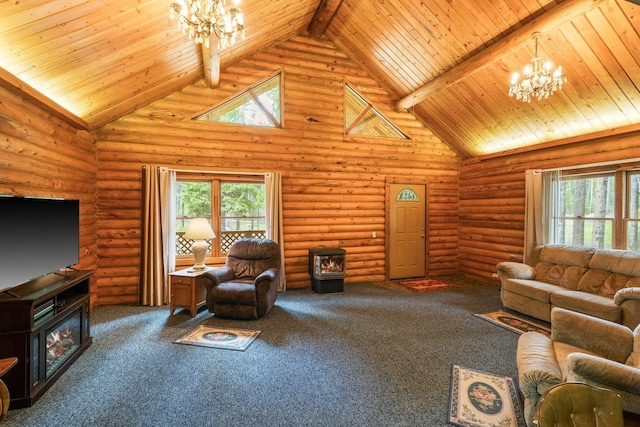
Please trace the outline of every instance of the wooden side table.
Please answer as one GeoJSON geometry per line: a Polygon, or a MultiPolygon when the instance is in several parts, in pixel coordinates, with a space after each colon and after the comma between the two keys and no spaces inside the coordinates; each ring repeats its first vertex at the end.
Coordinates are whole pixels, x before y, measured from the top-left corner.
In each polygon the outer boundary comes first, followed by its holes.
{"type": "Polygon", "coordinates": [[[194,271],[190,268],[176,271],[170,274],[170,304],[171,316],[176,308],[184,308],[190,310],[191,317],[195,317],[199,308],[206,304],[206,291],[201,282],[201,276],[207,271],[214,269],[216,267],[208,267],[206,270],[194,271]]]}
{"type": "MultiPolygon", "coordinates": [[[[7,387],[4,382],[0,379],[0,421],[8,411],[10,402],[10,396],[9,391],[7,387]]],[[[17,364],[18,359],[15,357],[9,357],[11,358],[0,359],[0,378],[13,367],[13,366],[17,364]]]]}

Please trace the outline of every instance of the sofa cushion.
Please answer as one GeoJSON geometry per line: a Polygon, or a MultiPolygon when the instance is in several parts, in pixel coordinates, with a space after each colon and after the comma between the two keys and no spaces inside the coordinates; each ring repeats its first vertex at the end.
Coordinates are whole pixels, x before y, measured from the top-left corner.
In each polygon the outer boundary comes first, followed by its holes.
{"type": "Polygon", "coordinates": [[[617,291],[626,287],[635,287],[640,285],[640,278],[637,278],[627,275],[594,268],[587,271],[580,281],[577,289],[581,291],[601,295],[612,299],[617,291]]]}
{"type": "Polygon", "coordinates": [[[541,261],[535,267],[536,273],[535,280],[561,286],[567,289],[576,290],[582,278],[587,270],[585,267],[552,263],[541,261]]]}
{"type": "Polygon", "coordinates": [[[581,348],[565,343],[558,341],[553,341],[553,348],[556,360],[561,371],[562,378],[567,378],[567,367],[566,360],[568,355],[572,353],[578,352],[593,355],[597,354],[581,348]]]}
{"type": "Polygon", "coordinates": [[[612,299],[599,295],[580,291],[560,290],[550,294],[550,300],[553,306],[561,307],[570,310],[586,314],[617,323],[621,323],[621,307],[615,304],[612,299]]]}
{"type": "Polygon", "coordinates": [[[580,281],[578,285],[577,290],[584,292],[595,294],[599,294],[601,289],[606,281],[612,274],[612,272],[605,270],[592,268],[587,271],[583,276],[580,281]]]}
{"type": "Polygon", "coordinates": [[[594,254],[589,263],[589,269],[599,269],[634,277],[640,277],[640,253],[634,251],[606,250],[600,249],[594,254]]]}
{"type": "Polygon", "coordinates": [[[253,281],[241,280],[232,280],[234,281],[223,282],[211,289],[211,293],[215,298],[215,303],[222,304],[251,305],[256,307],[257,303],[256,290],[253,281]]]}
{"type": "Polygon", "coordinates": [[[560,245],[547,245],[542,248],[539,261],[570,266],[588,267],[593,255],[597,250],[594,248],[560,245]]]}
{"type": "Polygon", "coordinates": [[[630,286],[637,286],[638,283],[640,283],[640,278],[635,278],[622,274],[614,273],[609,276],[600,290],[600,295],[612,298],[618,290],[630,286]]]}
{"type": "Polygon", "coordinates": [[[531,299],[546,303],[550,303],[550,295],[554,292],[565,290],[562,287],[547,283],[534,280],[518,279],[507,279],[503,284],[504,289],[513,293],[524,296],[531,299]]]}

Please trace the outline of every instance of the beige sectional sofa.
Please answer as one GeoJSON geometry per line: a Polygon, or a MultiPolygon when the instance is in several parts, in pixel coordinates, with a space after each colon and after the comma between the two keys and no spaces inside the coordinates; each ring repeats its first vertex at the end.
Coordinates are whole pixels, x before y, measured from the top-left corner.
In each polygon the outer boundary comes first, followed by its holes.
{"type": "Polygon", "coordinates": [[[504,262],[498,264],[497,268],[501,283],[501,299],[504,307],[550,323],[552,307],[561,307],[625,325],[633,330],[640,322],[640,253],[632,251],[609,250],[559,245],[538,246],[529,258],[528,263],[504,262]]]}

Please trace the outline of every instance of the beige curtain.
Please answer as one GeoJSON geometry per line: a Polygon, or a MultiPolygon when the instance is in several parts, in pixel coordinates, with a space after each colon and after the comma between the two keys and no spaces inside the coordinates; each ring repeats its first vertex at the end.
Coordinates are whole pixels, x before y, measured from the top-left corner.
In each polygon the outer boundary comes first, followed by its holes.
{"type": "Polygon", "coordinates": [[[556,237],[558,212],[560,204],[559,198],[560,196],[559,185],[561,177],[561,171],[557,170],[544,171],[534,170],[527,170],[525,176],[525,225],[524,258],[525,263],[536,246],[558,242],[556,237]]]}
{"type": "Polygon", "coordinates": [[[173,219],[175,215],[175,200],[174,196],[175,180],[175,172],[158,166],[143,166],[143,179],[142,214],[139,303],[143,305],[156,306],[168,303],[169,297],[169,274],[175,267],[175,253],[172,249],[175,238],[175,227],[173,219]]]}
{"type": "Polygon", "coordinates": [[[542,172],[538,170],[527,170],[525,173],[525,218],[524,261],[526,262],[529,256],[535,247],[543,243],[542,207],[542,172]]]}
{"type": "Polygon", "coordinates": [[[286,290],[286,280],[284,267],[285,263],[284,254],[284,244],[282,222],[282,193],[281,174],[277,172],[265,173],[266,210],[267,220],[267,236],[280,244],[281,260],[281,266],[278,281],[278,290],[282,291],[286,290]]]}
{"type": "Polygon", "coordinates": [[[562,174],[561,170],[550,170],[542,172],[542,224],[543,228],[542,239],[542,244],[550,244],[559,242],[558,229],[558,220],[560,216],[560,208],[561,204],[560,200],[561,194],[560,186],[562,174]]]}

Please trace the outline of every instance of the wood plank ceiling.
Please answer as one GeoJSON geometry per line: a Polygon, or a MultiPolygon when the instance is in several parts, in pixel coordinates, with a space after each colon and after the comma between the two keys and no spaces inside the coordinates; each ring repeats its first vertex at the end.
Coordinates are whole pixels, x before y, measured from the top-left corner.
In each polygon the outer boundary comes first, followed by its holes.
{"type": "MultiPolygon", "coordinates": [[[[626,0],[431,0],[240,0],[245,17],[246,39],[219,54],[221,71],[238,60],[298,34],[327,37],[370,72],[398,101],[397,109],[409,108],[463,158],[492,155],[639,129],[640,117],[640,6],[626,0]],[[539,56],[563,66],[569,82],[549,99],[524,103],[508,97],[509,76],[531,62],[534,46],[531,36],[536,30],[544,33],[539,40],[539,56]]],[[[202,50],[181,33],[168,15],[170,0],[31,0],[27,1],[0,1],[0,66],[84,120],[92,130],[203,78],[202,50]]]]}

